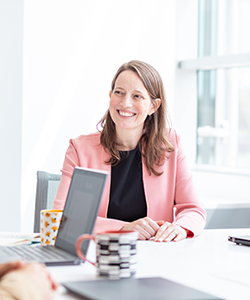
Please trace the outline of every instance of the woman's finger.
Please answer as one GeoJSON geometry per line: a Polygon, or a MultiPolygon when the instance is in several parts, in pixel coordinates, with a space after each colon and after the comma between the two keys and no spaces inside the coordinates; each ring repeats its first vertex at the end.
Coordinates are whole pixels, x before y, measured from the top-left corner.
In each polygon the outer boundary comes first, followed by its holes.
{"type": "Polygon", "coordinates": [[[164,242],[168,242],[176,239],[180,234],[181,233],[176,232],[178,231],[174,229],[169,233],[167,233],[169,234],[165,233],[166,235],[166,239],[165,237],[164,242]]]}
{"type": "Polygon", "coordinates": [[[144,217],[146,218],[139,219],[133,222],[124,225],[121,231],[127,231],[131,230],[136,231],[139,233],[139,239],[141,240],[145,240],[149,239],[154,236],[159,227],[156,222],[155,222],[151,219],[147,217],[144,217]]]}
{"type": "Polygon", "coordinates": [[[179,233],[174,240],[176,242],[180,241],[181,240],[186,238],[187,236],[188,230],[181,227],[182,226],[177,226],[177,227],[179,231],[179,233]]]}
{"type": "Polygon", "coordinates": [[[169,223],[165,224],[161,226],[157,233],[156,238],[155,236],[155,241],[160,242],[165,241],[163,242],[168,242],[173,240],[175,241],[179,241],[187,237],[187,231],[181,227],[181,226],[169,223]]]}
{"type": "Polygon", "coordinates": [[[155,230],[146,222],[144,221],[146,220],[139,220],[141,221],[137,223],[136,230],[137,231],[139,232],[139,239],[141,239],[146,240],[151,238],[151,237],[155,235],[155,230]]]}
{"type": "Polygon", "coordinates": [[[169,226],[162,234],[159,239],[159,241],[163,241],[168,242],[172,240],[178,235],[178,231],[176,230],[174,226],[169,226]]]}
{"type": "Polygon", "coordinates": [[[165,238],[164,233],[165,232],[166,232],[171,224],[172,223],[166,222],[158,229],[158,230],[155,236],[155,239],[153,240],[157,241],[161,241],[165,238]]]}
{"type": "Polygon", "coordinates": [[[175,242],[177,242],[187,237],[181,233],[177,235],[173,240],[175,242]]]}

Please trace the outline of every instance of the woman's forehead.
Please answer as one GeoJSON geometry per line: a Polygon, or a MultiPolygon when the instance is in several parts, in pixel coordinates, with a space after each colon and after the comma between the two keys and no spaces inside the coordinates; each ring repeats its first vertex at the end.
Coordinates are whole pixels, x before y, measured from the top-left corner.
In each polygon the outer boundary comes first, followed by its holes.
{"type": "Polygon", "coordinates": [[[125,70],[119,74],[115,82],[115,88],[120,88],[136,90],[142,92],[147,92],[147,91],[143,83],[138,75],[134,72],[129,70],[125,70]]]}

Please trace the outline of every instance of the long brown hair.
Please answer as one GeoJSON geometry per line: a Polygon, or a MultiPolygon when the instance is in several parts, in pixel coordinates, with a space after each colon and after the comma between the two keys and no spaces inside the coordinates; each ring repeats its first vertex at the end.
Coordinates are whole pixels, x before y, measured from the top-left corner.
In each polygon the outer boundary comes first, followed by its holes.
{"type": "MultiPolygon", "coordinates": [[[[157,98],[161,99],[161,103],[159,107],[152,115],[147,117],[144,123],[144,128],[143,133],[138,143],[139,149],[144,158],[146,167],[150,175],[152,173],[158,176],[162,174],[155,170],[155,165],[159,166],[163,164],[165,160],[169,158],[169,153],[175,150],[174,148],[168,139],[171,129],[171,123],[168,115],[167,106],[164,88],[162,80],[158,72],[153,67],[146,63],[138,60],[134,60],[124,64],[119,68],[112,81],[111,90],[113,92],[117,78],[124,71],[129,70],[135,72],[139,77],[149,94],[153,105],[155,107],[157,98]]],[[[105,114],[98,124],[102,127],[101,134],[101,143],[106,150],[110,153],[111,157],[106,163],[110,164],[114,166],[121,160],[120,154],[116,142],[116,134],[115,125],[111,117],[109,110],[107,110],[105,114]]]]}

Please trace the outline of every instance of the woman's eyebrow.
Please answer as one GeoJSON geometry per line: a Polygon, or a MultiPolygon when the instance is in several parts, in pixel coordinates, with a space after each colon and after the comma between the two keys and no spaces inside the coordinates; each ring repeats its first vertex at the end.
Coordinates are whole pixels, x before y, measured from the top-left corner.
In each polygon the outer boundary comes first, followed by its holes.
{"type": "MultiPolygon", "coordinates": [[[[144,92],[140,90],[133,90],[133,93],[139,93],[143,95],[144,95],[145,92],[144,92]]],[[[115,89],[119,89],[125,91],[125,89],[124,88],[119,86],[115,86],[114,89],[115,91],[115,89]]]]}
{"type": "Polygon", "coordinates": [[[125,90],[124,88],[117,86],[115,86],[114,89],[118,89],[125,90]]]}
{"type": "Polygon", "coordinates": [[[134,90],[134,92],[144,94],[143,91],[138,90],[134,90]]]}

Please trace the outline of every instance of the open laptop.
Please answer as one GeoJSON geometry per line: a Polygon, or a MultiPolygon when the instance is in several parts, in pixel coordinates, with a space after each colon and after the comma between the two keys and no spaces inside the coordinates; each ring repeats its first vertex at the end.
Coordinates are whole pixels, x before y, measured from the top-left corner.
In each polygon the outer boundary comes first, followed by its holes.
{"type": "MultiPolygon", "coordinates": [[[[64,209],[62,219],[54,246],[29,245],[24,245],[8,247],[0,247],[0,263],[21,258],[27,261],[38,261],[50,266],[54,265],[76,265],[81,263],[81,261],[78,257],[75,250],[75,244],[78,237],[82,234],[92,234],[104,190],[109,172],[77,167],[76,167],[73,174],[64,209]]],[[[82,243],[82,251],[85,255],[90,241],[88,241],[82,243]]]]}
{"type": "Polygon", "coordinates": [[[249,235],[247,236],[228,236],[228,241],[235,243],[238,245],[250,246],[250,237],[249,235]]]}

